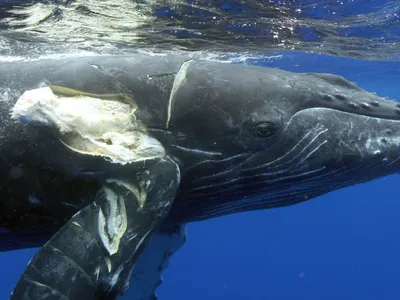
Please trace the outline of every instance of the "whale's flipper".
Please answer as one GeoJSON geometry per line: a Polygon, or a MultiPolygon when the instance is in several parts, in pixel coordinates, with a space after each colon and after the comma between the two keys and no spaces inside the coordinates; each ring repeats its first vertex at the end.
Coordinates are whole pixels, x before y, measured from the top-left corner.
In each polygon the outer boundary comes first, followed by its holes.
{"type": "Polygon", "coordinates": [[[78,212],[44,245],[29,263],[12,294],[10,299],[82,299],[86,300],[115,299],[125,288],[133,267],[153,234],[163,222],[169,211],[177,192],[180,181],[180,171],[178,165],[166,155],[163,145],[157,140],[147,134],[145,129],[134,113],[136,109],[135,103],[127,98],[114,94],[99,95],[86,93],[63,87],[50,85],[27,91],[19,98],[12,111],[12,118],[23,124],[50,128],[57,138],[49,143],[60,141],[65,147],[61,147],[62,154],[53,153],[56,158],[49,157],[49,164],[63,172],[80,176],[92,176],[100,183],[101,187],[92,203],[78,212]]]}
{"type": "Polygon", "coordinates": [[[172,227],[161,227],[158,231],[153,234],[151,239],[135,265],[129,281],[129,289],[118,299],[125,300],[150,300],[157,299],[155,292],[156,288],[162,283],[162,273],[168,266],[170,257],[183,246],[186,240],[186,225],[177,225],[172,227]]]}
{"type": "Polygon", "coordinates": [[[156,230],[168,213],[179,184],[179,169],[173,161],[167,158],[143,162],[133,173],[130,184],[114,180],[105,182],[95,201],[72,217],[63,228],[56,233],[39,251],[29,263],[13,292],[10,299],[45,299],[67,299],[71,300],[80,299],[113,299],[124,290],[133,266],[148,242],[152,234],[156,230]]]}

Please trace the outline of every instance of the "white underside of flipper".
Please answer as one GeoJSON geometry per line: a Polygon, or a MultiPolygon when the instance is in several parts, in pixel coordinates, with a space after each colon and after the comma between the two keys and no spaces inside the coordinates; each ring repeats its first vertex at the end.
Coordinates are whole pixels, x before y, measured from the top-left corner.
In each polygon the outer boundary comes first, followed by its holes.
{"type": "Polygon", "coordinates": [[[57,130],[63,143],[73,150],[85,154],[102,156],[114,163],[124,164],[141,160],[164,156],[165,152],[163,146],[156,140],[140,130],[134,114],[135,108],[126,103],[113,100],[107,100],[85,96],[64,97],[55,95],[49,86],[26,91],[18,100],[12,110],[11,117],[23,124],[31,124],[53,128],[57,130]]]}

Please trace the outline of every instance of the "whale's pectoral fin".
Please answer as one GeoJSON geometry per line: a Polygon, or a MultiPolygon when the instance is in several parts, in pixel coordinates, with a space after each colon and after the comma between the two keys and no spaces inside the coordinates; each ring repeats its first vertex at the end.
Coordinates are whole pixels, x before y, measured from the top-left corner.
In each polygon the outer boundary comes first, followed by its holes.
{"type": "Polygon", "coordinates": [[[183,246],[186,240],[186,224],[167,227],[161,227],[153,234],[151,239],[135,265],[128,282],[129,288],[120,299],[123,300],[130,300],[157,299],[155,291],[158,286],[162,283],[162,273],[168,266],[170,257],[183,246]]]}
{"type": "Polygon", "coordinates": [[[168,213],[178,188],[180,178],[178,166],[169,158],[165,157],[136,163],[141,167],[135,167],[130,176],[125,176],[130,182],[114,179],[105,181],[94,202],[74,215],[38,252],[30,262],[16,286],[10,299],[94,299],[115,299],[125,288],[133,267],[153,234],[158,228],[168,213]]]}

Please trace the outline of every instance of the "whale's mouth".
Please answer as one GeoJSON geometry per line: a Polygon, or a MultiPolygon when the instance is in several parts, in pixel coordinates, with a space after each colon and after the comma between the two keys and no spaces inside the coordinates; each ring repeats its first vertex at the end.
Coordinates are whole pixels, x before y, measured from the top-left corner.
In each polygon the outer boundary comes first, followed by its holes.
{"type": "MultiPolygon", "coordinates": [[[[55,130],[60,140],[68,147],[74,151],[84,154],[104,157],[114,163],[123,164],[163,156],[165,152],[163,146],[155,139],[146,134],[144,126],[140,121],[136,120],[135,114],[136,106],[116,100],[109,100],[78,92],[73,96],[57,95],[51,87],[46,86],[35,89],[25,91],[16,103],[11,112],[11,118],[17,120],[21,123],[47,127],[55,130]]],[[[112,95],[104,95],[108,98],[112,99],[112,95]]],[[[74,90],[64,89],[70,92],[74,90]]]]}

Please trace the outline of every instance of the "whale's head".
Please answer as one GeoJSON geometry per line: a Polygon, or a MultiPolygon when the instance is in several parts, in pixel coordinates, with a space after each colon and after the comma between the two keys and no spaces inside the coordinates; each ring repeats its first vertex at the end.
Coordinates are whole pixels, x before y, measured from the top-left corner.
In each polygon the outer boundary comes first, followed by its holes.
{"type": "Polygon", "coordinates": [[[342,77],[329,74],[295,73],[272,69],[251,67],[239,67],[225,66],[226,70],[214,75],[214,85],[219,77],[220,82],[214,89],[214,93],[226,95],[215,97],[211,102],[204,134],[198,133],[199,140],[206,135],[210,142],[215,144],[214,151],[224,153],[223,157],[215,157],[204,161],[188,172],[191,176],[187,183],[185,196],[190,217],[201,219],[243,211],[269,208],[295,204],[338,189],[398,172],[400,165],[400,104],[364,90],[342,77]]]}

